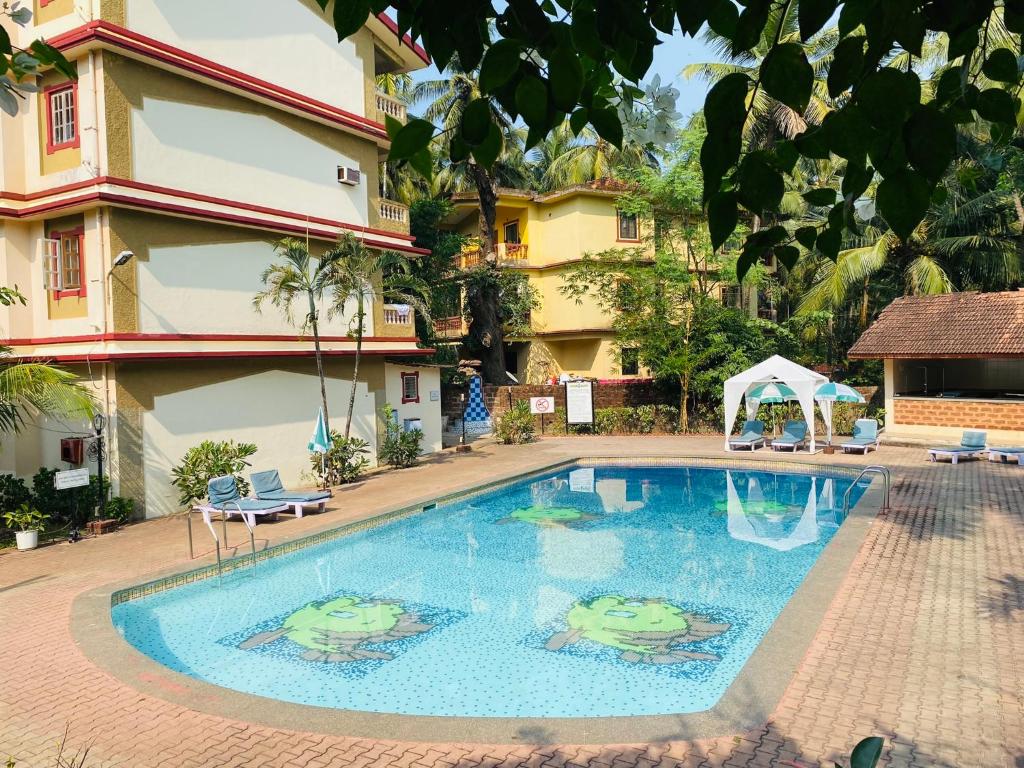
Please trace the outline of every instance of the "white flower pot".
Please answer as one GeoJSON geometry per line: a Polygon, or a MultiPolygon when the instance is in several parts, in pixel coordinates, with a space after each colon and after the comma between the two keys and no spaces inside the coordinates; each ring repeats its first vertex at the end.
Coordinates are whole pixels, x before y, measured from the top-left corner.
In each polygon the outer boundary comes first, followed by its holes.
{"type": "Polygon", "coordinates": [[[38,530],[30,530],[28,531],[20,531],[16,532],[16,542],[18,550],[28,550],[35,549],[38,545],[38,530]]]}

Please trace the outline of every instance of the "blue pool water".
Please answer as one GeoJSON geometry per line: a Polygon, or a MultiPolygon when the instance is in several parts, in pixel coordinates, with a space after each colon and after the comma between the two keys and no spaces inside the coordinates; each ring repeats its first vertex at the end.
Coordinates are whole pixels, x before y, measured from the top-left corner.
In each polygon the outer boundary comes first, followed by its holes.
{"type": "Polygon", "coordinates": [[[232,689],[298,703],[356,710],[423,715],[502,717],[573,717],[685,713],[710,709],[726,690],[839,526],[847,479],[689,467],[602,466],[561,470],[272,559],[217,580],[209,579],[115,606],[112,621],[130,644],[173,670],[232,689]]]}

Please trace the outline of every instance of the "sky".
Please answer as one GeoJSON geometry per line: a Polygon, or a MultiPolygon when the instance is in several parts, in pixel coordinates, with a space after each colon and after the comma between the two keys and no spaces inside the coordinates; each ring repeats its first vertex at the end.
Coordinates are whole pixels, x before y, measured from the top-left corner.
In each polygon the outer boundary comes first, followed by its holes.
{"type": "MultiPolygon", "coordinates": [[[[663,86],[671,82],[680,92],[680,97],[677,103],[677,110],[685,117],[702,108],[708,85],[700,78],[688,79],[682,76],[681,71],[688,64],[715,60],[717,58],[704,41],[677,33],[664,41],[662,45],[656,47],[653,65],[644,82],[650,81],[656,74],[660,74],[663,86]]],[[[437,69],[433,66],[413,73],[414,80],[419,81],[439,78],[437,69]]]]}

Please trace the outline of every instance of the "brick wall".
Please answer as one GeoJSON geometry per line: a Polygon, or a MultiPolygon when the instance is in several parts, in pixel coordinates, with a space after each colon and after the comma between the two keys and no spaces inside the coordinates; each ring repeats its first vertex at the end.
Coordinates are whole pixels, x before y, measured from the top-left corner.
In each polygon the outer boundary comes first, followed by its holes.
{"type": "Polygon", "coordinates": [[[1024,431],[1024,403],[962,400],[951,398],[894,398],[894,425],[914,425],[956,427],[964,428],[1024,431]]]}
{"type": "MultiPolygon", "coordinates": [[[[677,398],[664,388],[651,381],[621,382],[611,383],[594,383],[594,409],[612,407],[667,404],[678,405],[677,398]]],[[[528,385],[506,386],[484,385],[484,401],[494,419],[509,409],[509,394],[513,403],[522,400],[528,401],[531,397],[554,396],[557,408],[564,408],[564,387],[555,385],[528,385]]]]}

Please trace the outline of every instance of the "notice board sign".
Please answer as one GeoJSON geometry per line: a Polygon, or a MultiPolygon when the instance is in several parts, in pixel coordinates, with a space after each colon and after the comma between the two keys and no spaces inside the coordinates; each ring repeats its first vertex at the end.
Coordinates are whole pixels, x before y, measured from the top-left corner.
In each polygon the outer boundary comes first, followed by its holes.
{"type": "Polygon", "coordinates": [[[544,415],[553,413],[555,408],[555,397],[545,396],[543,397],[530,397],[530,405],[531,413],[544,415]]]}
{"type": "Polygon", "coordinates": [[[82,468],[57,472],[54,477],[54,486],[56,490],[61,490],[90,485],[90,476],[88,468],[82,468]]]}
{"type": "Polygon", "coordinates": [[[566,395],[566,422],[571,425],[594,424],[593,387],[593,381],[570,381],[565,383],[566,395]]]}

